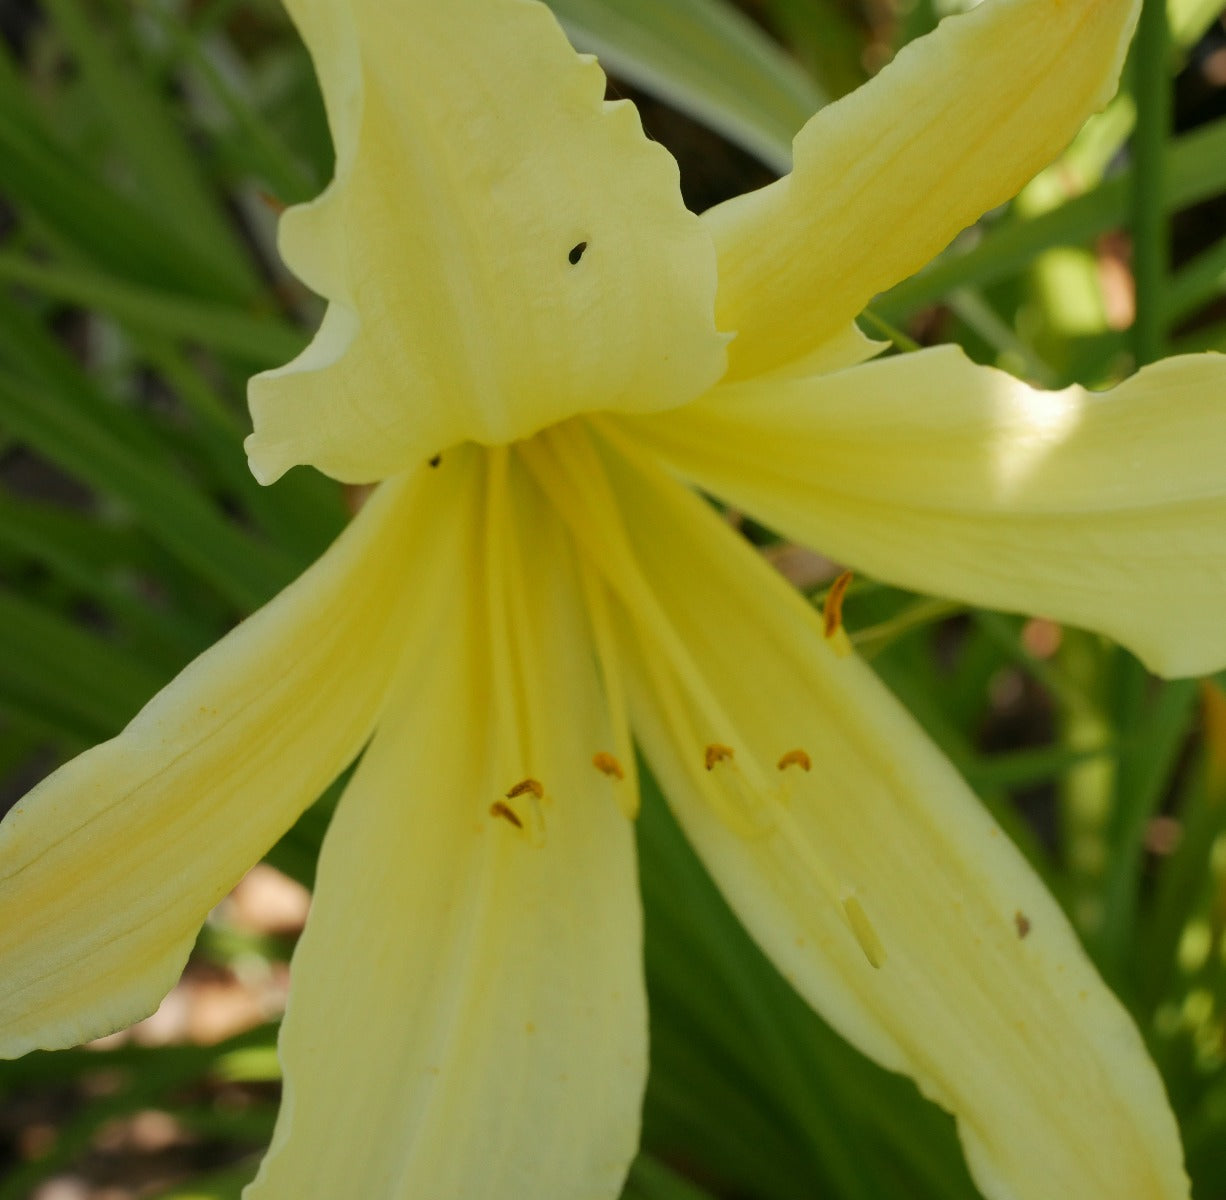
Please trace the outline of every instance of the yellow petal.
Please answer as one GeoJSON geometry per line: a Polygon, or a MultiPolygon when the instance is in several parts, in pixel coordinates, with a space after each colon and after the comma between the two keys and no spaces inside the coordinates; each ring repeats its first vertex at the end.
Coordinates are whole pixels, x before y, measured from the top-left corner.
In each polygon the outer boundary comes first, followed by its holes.
{"type": "Polygon", "coordinates": [[[119,736],[68,763],[18,803],[0,824],[0,1052],[11,1058],[36,1047],[70,1045],[120,1028],[148,1014],[175,982],[206,914],[363,746],[384,699],[418,596],[405,586],[423,556],[441,554],[452,532],[462,474],[457,463],[381,489],[328,553],[288,589],[194,662],[150,702],[119,736]]]}
{"type": "Polygon", "coordinates": [[[1167,359],[1107,392],[1040,392],[999,371],[978,367],[953,347],[890,358],[810,381],[735,385],[682,412],[635,423],[687,477],[790,536],[885,581],[987,607],[1033,613],[1102,631],[1132,649],[1151,669],[1169,675],[1204,673],[1226,665],[1226,625],[1221,616],[1226,589],[1226,356],[1204,355],[1167,359]]]}
{"type": "Polygon", "coordinates": [[[817,114],[796,137],[793,174],[760,191],[734,199],[705,215],[717,242],[719,261],[719,328],[738,331],[731,349],[731,371],[741,378],[771,370],[811,350],[859,313],[874,295],[915,272],[984,212],[1008,199],[1069,142],[1085,119],[1112,95],[1140,0],[989,0],[964,15],[946,19],[932,34],[909,45],[873,81],[817,114]]]}
{"type": "Polygon", "coordinates": [[[686,832],[743,922],[801,993],[850,1040],[885,1065],[913,1076],[925,1093],[955,1113],[971,1169],[986,1196],[1022,1200],[1086,1197],[1138,1200],[1187,1197],[1176,1127],[1137,1030],[1090,965],[1058,907],[950,766],[861,661],[834,654],[810,608],[697,498],[644,462],[607,451],[598,458],[571,448],[556,457],[551,473],[569,519],[589,529],[616,604],[635,731],[686,832]],[[602,491],[617,498],[624,526],[609,518],[602,491]]]}
{"type": "Polygon", "coordinates": [[[336,178],[321,199],[285,214],[281,244],[289,265],[333,303],[317,342],[295,362],[252,380],[250,398],[255,430],[247,446],[255,475],[266,483],[302,461],[350,482],[378,479],[464,438],[503,444],[580,410],[656,410],[686,402],[720,376],[727,356],[714,326],[715,258],[707,229],[681,203],[676,164],[662,148],[646,139],[631,105],[604,103],[605,79],[594,60],[574,54],[548,8],[521,0],[328,4],[296,0],[290,5],[317,64],[338,149],[336,178]]]}
{"type": "Polygon", "coordinates": [[[325,841],[312,913],[292,966],[293,989],[281,1040],[287,1094],[271,1152],[247,1200],[349,1196],[395,1200],[568,1200],[617,1196],[636,1145],[646,1062],[646,1023],[632,829],[614,794],[620,783],[593,766],[593,753],[609,748],[610,729],[568,538],[515,467],[502,454],[490,471],[483,542],[473,535],[466,578],[444,578],[425,563],[418,582],[432,597],[425,638],[405,665],[392,703],[343,800],[325,841]],[[520,812],[523,829],[493,807],[520,812]]]}

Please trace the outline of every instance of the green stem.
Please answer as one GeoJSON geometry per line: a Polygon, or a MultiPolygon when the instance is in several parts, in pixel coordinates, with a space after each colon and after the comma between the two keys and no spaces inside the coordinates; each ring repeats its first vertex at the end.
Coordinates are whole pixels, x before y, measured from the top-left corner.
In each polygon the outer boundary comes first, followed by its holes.
{"type": "Polygon", "coordinates": [[[1164,157],[1171,124],[1171,92],[1168,74],[1169,36],[1165,0],[1144,0],[1134,49],[1135,63],[1134,89],[1137,108],[1137,120],[1134,142],[1134,185],[1132,199],[1133,264],[1136,289],[1136,314],[1133,330],[1133,347],[1138,367],[1162,358],[1165,348],[1165,293],[1169,268],[1165,194],[1164,157]]]}
{"type": "Polygon", "coordinates": [[[882,334],[895,345],[898,350],[904,352],[913,352],[921,349],[920,344],[905,333],[881,317],[871,309],[865,309],[861,315],[863,321],[873,327],[874,331],[882,334]]]}

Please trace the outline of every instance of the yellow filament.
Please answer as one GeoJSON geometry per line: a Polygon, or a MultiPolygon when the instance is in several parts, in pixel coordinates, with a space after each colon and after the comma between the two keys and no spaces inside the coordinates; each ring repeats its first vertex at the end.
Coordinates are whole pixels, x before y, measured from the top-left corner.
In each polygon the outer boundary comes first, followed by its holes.
{"type": "Polygon", "coordinates": [[[871,966],[879,969],[885,960],[885,950],[860,901],[853,893],[844,898],[842,906],[852,932],[871,966]]]}
{"type": "Polygon", "coordinates": [[[593,570],[586,556],[576,553],[581,585],[587,608],[610,719],[615,749],[620,758],[607,754],[621,773],[612,775],[594,760],[595,765],[614,780],[623,781],[625,773],[622,763],[630,764],[631,777],[626,786],[613,788],[614,799],[625,816],[632,821],[637,818],[640,806],[640,794],[634,767],[633,746],[629,728],[628,707],[612,625],[607,594],[602,580],[593,570]]]}
{"type": "Polygon", "coordinates": [[[608,752],[600,751],[593,756],[592,764],[613,783],[614,799],[625,817],[632,821],[637,818],[639,810],[639,794],[634,780],[627,786],[617,786],[625,784],[625,771],[617,757],[608,752]]]}
{"type": "Polygon", "coordinates": [[[812,759],[804,749],[797,748],[785,752],[779,759],[776,765],[782,777],[778,791],[779,798],[783,804],[790,805],[794,794],[797,772],[789,769],[795,767],[808,774],[812,768],[812,759]]]}
{"type": "Polygon", "coordinates": [[[844,571],[834,581],[827,594],[822,615],[824,637],[838,656],[843,658],[851,654],[852,646],[843,624],[842,612],[845,595],[853,577],[851,571],[844,571]]]}
{"type": "Polygon", "coordinates": [[[705,770],[723,786],[710,790],[719,797],[714,806],[721,820],[738,836],[751,840],[762,838],[771,833],[774,828],[768,796],[751,785],[735,761],[730,748],[719,744],[706,746],[704,753],[705,770]]]}
{"type": "MultiPolygon", "coordinates": [[[[850,931],[871,966],[881,968],[886,956],[884,947],[861,902],[845,884],[840,883],[814,849],[811,842],[788,809],[790,795],[781,794],[783,789],[753,788],[731,755],[721,758],[709,770],[735,792],[736,804],[722,806],[716,810],[732,831],[748,839],[778,837],[787,845],[789,857],[800,862],[803,873],[803,883],[794,883],[784,871],[776,875],[776,886],[791,891],[814,890],[843,915],[850,931]]],[[[803,898],[792,906],[798,911],[803,911],[807,901],[803,898]]],[[[791,781],[785,777],[784,786],[791,781]]]]}
{"type": "MultiPolygon", "coordinates": [[[[779,872],[775,884],[781,888],[818,892],[842,917],[871,965],[880,966],[886,953],[860,902],[834,877],[767,778],[751,754],[746,757],[747,775],[728,746],[699,738],[693,717],[710,731],[736,729],[736,724],[710,689],[702,671],[644,577],[620,518],[620,509],[598,453],[582,428],[571,422],[521,445],[522,459],[570,529],[576,544],[630,617],[636,636],[644,641],[642,657],[657,701],[677,743],[704,747],[703,771],[695,759],[691,779],[722,823],[734,834],[753,841],[778,836],[787,844],[788,856],[802,866],[803,884],[788,882],[788,873],[779,872]]],[[[837,653],[842,643],[851,650],[840,620],[831,643],[837,653]]],[[[841,584],[837,607],[851,578],[841,584]]]]}

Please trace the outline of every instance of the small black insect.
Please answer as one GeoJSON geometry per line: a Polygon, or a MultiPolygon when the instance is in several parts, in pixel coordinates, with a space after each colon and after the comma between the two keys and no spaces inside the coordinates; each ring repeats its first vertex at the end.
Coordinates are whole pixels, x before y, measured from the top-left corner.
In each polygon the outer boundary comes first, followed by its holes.
{"type": "Polygon", "coordinates": [[[571,265],[577,265],[583,256],[588,246],[588,241],[582,241],[576,245],[569,251],[568,260],[571,265]]]}

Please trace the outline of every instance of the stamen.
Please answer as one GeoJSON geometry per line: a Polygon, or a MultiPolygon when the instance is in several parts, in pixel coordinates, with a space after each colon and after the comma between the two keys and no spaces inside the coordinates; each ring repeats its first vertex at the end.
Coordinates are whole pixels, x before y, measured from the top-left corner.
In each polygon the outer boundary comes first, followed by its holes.
{"type": "Polygon", "coordinates": [[[544,797],[544,787],[539,781],[529,777],[514,785],[506,794],[506,799],[514,799],[524,795],[530,793],[539,800],[544,797]]]}
{"type": "Polygon", "coordinates": [[[852,571],[844,571],[833,582],[827,594],[822,613],[824,636],[839,657],[845,657],[851,653],[851,643],[843,626],[842,617],[843,601],[853,577],[852,571]]]}
{"type": "Polygon", "coordinates": [[[711,743],[704,748],[704,765],[709,773],[719,768],[717,778],[723,786],[718,785],[708,793],[708,799],[725,825],[737,835],[747,839],[759,839],[770,833],[774,827],[771,811],[771,797],[765,788],[753,786],[736,763],[733,749],[725,744],[711,743]]]}
{"type": "Polygon", "coordinates": [[[779,801],[785,805],[791,805],[797,781],[797,772],[787,770],[791,767],[799,767],[805,774],[812,770],[812,762],[808,753],[802,749],[796,748],[786,752],[778,759],[777,768],[783,775],[777,790],[779,801]]]}
{"type": "Polygon", "coordinates": [[[526,778],[515,785],[505,794],[505,798],[494,802],[489,809],[491,815],[505,820],[527,839],[530,845],[537,847],[543,846],[545,841],[545,825],[541,802],[545,797],[544,789],[540,782],[531,778],[526,778]]]}
{"type": "Polygon", "coordinates": [[[523,822],[511,807],[503,801],[497,801],[491,805],[489,812],[491,816],[500,817],[506,820],[519,830],[523,830],[523,822]]]}
{"type": "Polygon", "coordinates": [[[613,798],[624,816],[631,821],[637,821],[640,807],[640,795],[638,787],[633,784],[626,786],[617,786],[625,781],[625,771],[617,757],[610,752],[600,751],[593,755],[592,763],[600,772],[608,778],[613,788],[613,798]]]}
{"type": "Polygon", "coordinates": [[[841,913],[870,966],[880,969],[886,958],[885,948],[862,904],[846,882],[837,877],[790,806],[790,793],[793,786],[811,787],[812,760],[806,751],[798,748],[783,753],[777,761],[777,768],[784,776],[772,787],[751,753],[746,762],[747,775],[736,761],[731,746],[712,742],[704,748],[704,766],[721,785],[702,789],[708,803],[731,832],[748,840],[768,838],[779,843],[780,862],[797,862],[800,871],[781,870],[775,878],[775,886],[790,897],[790,904],[797,913],[805,911],[814,896],[821,897],[841,913]],[[801,767],[800,772],[786,769],[793,766],[801,767]]]}
{"type": "Polygon", "coordinates": [[[869,963],[874,969],[879,969],[885,960],[885,950],[862,905],[855,894],[845,896],[842,905],[851,931],[869,963]]]}
{"type": "Polygon", "coordinates": [[[605,775],[617,781],[623,780],[625,776],[622,766],[614,755],[605,751],[599,751],[592,758],[593,765],[605,775]]]}
{"type": "Polygon", "coordinates": [[[777,766],[778,770],[783,771],[790,766],[799,766],[806,772],[811,771],[812,765],[811,759],[807,752],[798,748],[785,752],[778,761],[777,766]]]}

